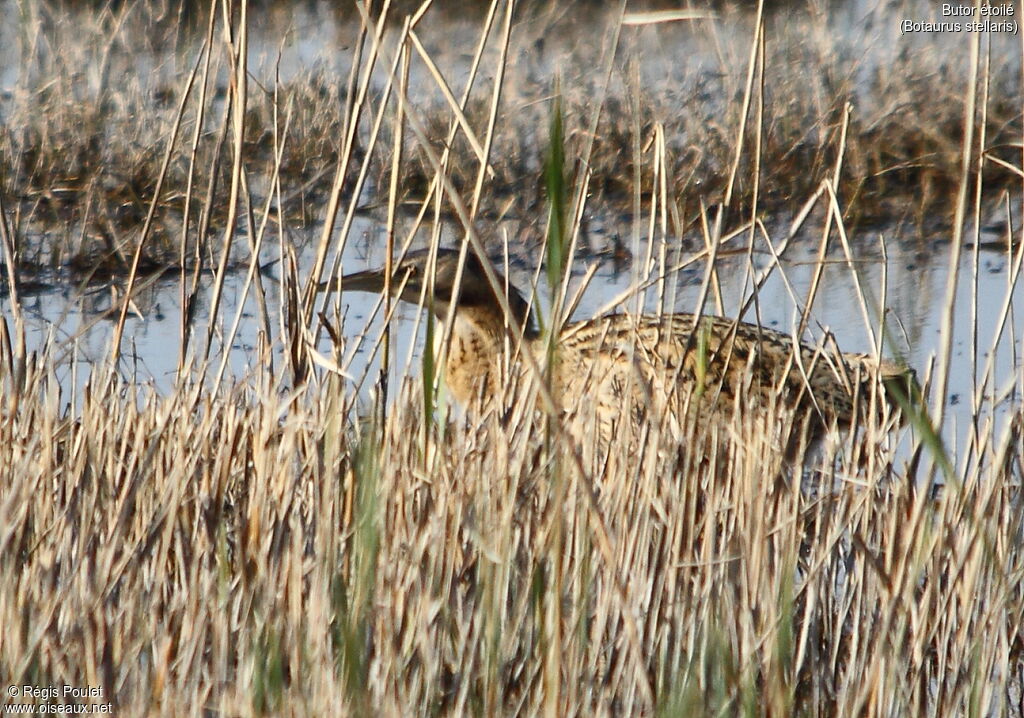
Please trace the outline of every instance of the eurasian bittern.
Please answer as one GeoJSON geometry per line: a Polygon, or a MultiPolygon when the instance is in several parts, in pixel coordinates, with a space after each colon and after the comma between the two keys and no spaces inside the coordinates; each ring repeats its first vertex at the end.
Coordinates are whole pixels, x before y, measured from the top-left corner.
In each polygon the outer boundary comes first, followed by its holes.
{"type": "MultiPolygon", "coordinates": [[[[558,337],[551,388],[564,410],[595,411],[600,436],[607,439],[622,416],[636,422],[655,412],[678,421],[688,412],[704,418],[733,416],[738,408],[771,403],[804,408],[820,418],[819,426],[848,423],[853,417],[855,396],[867,397],[872,381],[903,374],[903,370],[885,361],[880,368],[864,355],[840,353],[795,340],[793,336],[756,325],[720,317],[685,314],[644,315],[614,314],[565,325],[558,337]]],[[[523,351],[529,351],[543,367],[547,344],[534,326],[526,299],[510,284],[507,297],[512,316],[507,318],[477,256],[468,250],[456,304],[444,375],[451,394],[464,406],[489,397],[500,389],[501,363],[510,339],[522,338],[523,351]]],[[[438,249],[432,285],[428,281],[428,250],[410,252],[394,268],[390,287],[395,297],[411,303],[420,303],[425,287],[432,286],[432,310],[444,325],[457,276],[459,251],[438,249]]],[[[381,292],[385,286],[385,270],[377,269],[345,275],[340,283],[343,291],[381,292]]]]}

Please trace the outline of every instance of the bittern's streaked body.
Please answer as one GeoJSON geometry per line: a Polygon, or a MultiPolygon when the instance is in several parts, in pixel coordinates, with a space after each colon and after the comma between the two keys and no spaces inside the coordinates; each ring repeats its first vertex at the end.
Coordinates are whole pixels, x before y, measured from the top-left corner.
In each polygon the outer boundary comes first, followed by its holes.
{"type": "MultiPolygon", "coordinates": [[[[686,314],[645,315],[615,314],[566,325],[558,337],[552,392],[566,411],[593,410],[605,439],[624,416],[636,422],[653,411],[679,420],[687,410],[705,418],[731,416],[739,407],[770,402],[803,407],[820,417],[820,425],[851,421],[855,396],[880,376],[897,373],[895,367],[872,368],[870,359],[862,355],[842,354],[794,340],[792,336],[752,324],[717,317],[686,314]]],[[[478,258],[471,251],[466,254],[445,369],[447,386],[456,400],[467,406],[500,390],[501,364],[510,337],[522,336],[524,347],[543,365],[547,346],[532,324],[527,301],[510,285],[507,297],[512,316],[507,318],[478,258]]],[[[427,279],[429,251],[411,252],[394,267],[391,285],[394,295],[407,302],[419,303],[425,286],[433,287],[432,309],[442,324],[449,320],[447,314],[457,275],[459,251],[440,249],[437,253],[433,284],[427,279]]],[[[342,290],[381,292],[386,284],[384,270],[369,270],[342,277],[342,290]]]]}

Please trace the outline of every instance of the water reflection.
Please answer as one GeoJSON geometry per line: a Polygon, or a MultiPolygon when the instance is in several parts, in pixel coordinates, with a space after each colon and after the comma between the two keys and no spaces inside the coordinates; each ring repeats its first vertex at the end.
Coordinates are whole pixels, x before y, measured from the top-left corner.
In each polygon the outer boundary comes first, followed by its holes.
{"type": "MultiPolygon", "coordinates": [[[[806,333],[811,338],[831,330],[845,351],[872,351],[883,319],[888,330],[884,355],[902,354],[925,377],[939,352],[948,268],[949,243],[911,241],[928,234],[930,218],[916,217],[903,224],[887,223],[852,240],[855,272],[838,243],[832,241],[806,333]]],[[[0,24],[0,121],[47,80],[37,76],[56,55],[62,66],[76,67],[82,94],[102,92],[110,77],[164,111],[198,54],[205,30],[203,17],[169,14],[154,33],[122,31],[117,42],[61,45],[61,33],[99,33],[103,26],[91,8],[78,9],[82,19],[53,28],[18,13],[39,5],[0,0],[0,16],[20,21],[0,24]],[[43,43],[26,31],[37,26],[55,35],[43,43]]],[[[964,79],[967,56],[930,36],[900,37],[894,5],[924,21],[935,15],[936,3],[847,1],[818,16],[796,16],[786,2],[771,13],[767,25],[772,44],[785,50],[774,56],[772,91],[785,98],[785,83],[807,82],[806,60],[824,39],[850,62],[852,97],[862,117],[873,117],[904,96],[886,91],[899,74],[886,74],[899,57],[918,51],[933,59],[934,73],[964,79]]],[[[624,32],[618,49],[624,62],[612,76],[607,112],[632,101],[635,82],[657,106],[655,117],[683,117],[665,139],[671,152],[700,154],[704,148],[692,147],[688,111],[695,101],[719,109],[736,106],[741,89],[725,68],[745,67],[750,49],[750,13],[722,10],[717,33],[702,32],[700,23],[675,23],[624,32]]],[[[963,254],[954,310],[953,365],[946,401],[955,424],[971,420],[977,378],[992,364],[991,391],[1020,391],[1022,315],[1011,310],[1006,328],[1002,324],[1006,303],[1019,308],[1021,293],[994,213],[985,220],[997,230],[980,234],[985,250],[963,254]]],[[[505,79],[505,116],[517,117],[525,128],[516,141],[525,166],[541,162],[535,127],[543,127],[555,75],[572,91],[588,99],[603,79],[597,68],[611,18],[607,12],[592,12],[590,32],[551,32],[571,22],[564,4],[524,5],[515,19],[509,71],[505,79]]],[[[316,74],[342,87],[351,72],[360,30],[349,4],[326,2],[264,3],[252,17],[249,68],[256,83],[265,88],[316,74]]],[[[699,239],[658,238],[647,243],[645,219],[634,222],[602,201],[606,188],[597,186],[576,272],[607,254],[577,310],[576,318],[590,317],[632,287],[685,260],[702,247],[699,239]]],[[[819,270],[818,243],[811,234],[790,247],[782,264],[754,297],[752,277],[771,263],[771,254],[761,241],[749,257],[741,243],[718,258],[717,281],[705,308],[732,317],[748,306],[742,318],[788,332],[797,326],[809,288],[819,270]]],[[[73,394],[79,389],[91,365],[105,359],[121,299],[108,284],[78,286],[57,275],[64,289],[47,292],[43,283],[23,297],[33,351],[55,342],[66,359],[61,377],[73,394]]],[[[178,281],[164,276],[137,293],[125,330],[123,372],[165,391],[173,383],[180,361],[182,314],[178,281]]],[[[243,295],[244,271],[227,275],[211,355],[227,357],[228,378],[244,378],[253,369],[262,321],[254,298],[243,295]],[[238,311],[242,318],[238,335],[228,340],[223,336],[238,311]]],[[[417,31],[419,38],[451,88],[463,87],[482,28],[483,9],[446,11],[443,4],[417,31]]],[[[700,297],[705,265],[699,261],[674,272],[615,309],[692,311],[700,297]]],[[[536,244],[522,238],[526,220],[488,227],[493,257],[501,263],[502,238],[508,237],[512,278],[519,288],[529,288],[537,266],[536,244]]],[[[346,272],[383,262],[383,231],[377,219],[359,217],[339,258],[346,272]]],[[[371,296],[330,297],[327,315],[349,342],[360,333],[379,334],[380,316],[367,323],[377,301],[371,296]]],[[[399,308],[391,386],[416,370],[415,309],[399,308]]],[[[1012,36],[992,36],[993,76],[1016,78],[1021,56],[1012,36]]],[[[423,62],[411,66],[410,97],[422,108],[446,103],[423,62]]],[[[293,230],[300,277],[311,269],[318,228],[293,230]]],[[[203,277],[193,326],[204,328],[209,322],[212,282],[203,277]]],[[[282,311],[279,286],[268,278],[267,310],[276,329],[282,311]]],[[[373,376],[376,357],[355,353],[350,374],[373,376]]],[[[498,45],[492,42],[483,61],[486,84],[493,79],[498,45]]],[[[260,255],[261,264],[277,258],[276,238],[271,238],[260,255]]],[[[381,90],[387,76],[380,66],[371,77],[371,90],[381,90]]],[[[682,177],[686,201],[705,188],[682,177]]],[[[270,336],[276,365],[284,363],[278,339],[270,336]]],[[[335,354],[325,333],[319,334],[319,351],[335,354]]],[[[449,245],[459,237],[446,226],[441,237],[449,245]]],[[[385,40],[393,43],[400,28],[390,25],[385,40]]],[[[808,133],[828,131],[814,122],[806,123],[808,133]]],[[[253,176],[255,200],[266,188],[253,176]]],[[[222,67],[217,83],[226,88],[227,76],[222,67]]],[[[805,123],[800,115],[774,121],[805,123]]],[[[142,7],[141,27],[151,27],[142,7]]],[[[366,187],[363,205],[374,199],[366,187]]]]}
{"type": "MultiPolygon", "coordinates": [[[[828,252],[805,336],[816,340],[830,331],[844,351],[871,352],[882,341],[884,355],[905,357],[923,379],[929,375],[940,349],[950,244],[934,244],[929,253],[890,240],[885,260],[880,247],[857,250],[854,272],[837,242],[828,252]],[[883,318],[887,327],[884,339],[879,326],[883,318]],[[884,318],[876,309],[885,301],[884,318]]],[[[961,432],[971,421],[978,378],[992,365],[980,413],[1002,420],[1011,401],[1019,401],[1023,290],[1012,273],[1013,263],[1006,252],[989,249],[975,253],[970,247],[963,253],[953,310],[955,326],[950,381],[945,399],[948,412],[947,441],[963,441],[961,432]]],[[[743,319],[788,332],[797,328],[809,289],[819,269],[817,244],[805,240],[791,245],[781,265],[770,273],[755,299],[751,293],[754,277],[771,262],[768,252],[723,252],[717,263],[717,288],[709,292],[705,311],[733,316],[746,304],[743,319]]],[[[80,390],[91,365],[106,358],[121,296],[109,287],[83,287],[27,296],[22,306],[29,325],[30,351],[52,342],[60,346],[66,361],[59,378],[67,384],[74,376],[80,390]],[[72,360],[80,364],[72,374],[72,360]]],[[[642,265],[647,246],[625,271],[610,259],[581,258],[574,267],[578,283],[589,261],[601,262],[575,313],[576,320],[589,317],[622,299],[614,311],[656,311],[660,305],[676,311],[692,311],[700,299],[706,263],[696,261],[658,281],[661,266],[674,266],[691,255],[674,246],[652,247],[650,273],[642,265]],[[630,289],[650,279],[647,289],[630,297],[630,289]]],[[[162,277],[138,294],[128,318],[123,343],[122,373],[165,392],[174,383],[179,361],[181,317],[178,280],[162,277]]],[[[377,297],[361,293],[326,298],[327,318],[342,329],[344,347],[334,347],[326,333],[321,332],[318,350],[328,356],[353,356],[347,372],[353,377],[371,377],[359,390],[366,399],[379,365],[379,356],[370,356],[364,343],[354,352],[352,342],[362,333],[376,339],[383,327],[377,297]]],[[[241,302],[244,271],[228,275],[211,353],[215,363],[226,356],[228,381],[244,380],[255,370],[262,322],[252,295],[244,300],[239,331],[228,347],[222,344],[241,302]]],[[[418,375],[418,357],[422,347],[422,327],[415,308],[401,305],[396,313],[390,384],[397,387],[404,376],[418,375]]],[[[383,263],[382,229],[377,223],[359,219],[340,259],[343,272],[383,263]]],[[[520,253],[508,259],[511,280],[527,291],[536,275],[534,261],[520,253]]],[[[264,280],[272,328],[280,327],[280,285],[269,276],[264,280]]],[[[212,282],[203,282],[195,319],[198,336],[206,332],[212,282]]],[[[308,274],[315,252],[315,241],[298,246],[300,272],[308,274]]],[[[275,365],[284,365],[278,336],[272,337],[275,365]]],[[[270,241],[262,259],[268,263],[278,251],[270,241]]],[[[548,301],[543,281],[538,289],[541,312],[548,301]]],[[[501,267],[506,263],[498,250],[492,257],[501,267]]],[[[446,227],[443,242],[456,240],[446,227]]],[[[430,232],[424,232],[417,243],[425,242],[430,232]]]]}

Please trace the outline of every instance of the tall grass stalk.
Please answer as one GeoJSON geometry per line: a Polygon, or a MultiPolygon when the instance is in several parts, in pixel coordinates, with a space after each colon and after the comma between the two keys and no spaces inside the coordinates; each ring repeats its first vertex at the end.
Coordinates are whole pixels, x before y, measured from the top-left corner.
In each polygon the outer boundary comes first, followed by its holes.
{"type": "MultiPolygon", "coordinates": [[[[858,396],[853,427],[832,427],[816,445],[803,432],[807,418],[780,404],[743,412],[731,425],[653,417],[602,446],[593,427],[571,431],[538,358],[517,350],[522,340],[509,321],[507,364],[522,368],[526,388],[498,387],[500,410],[480,415],[448,410],[438,387],[445,352],[408,359],[387,399],[367,410],[362,387],[381,351],[395,368],[388,341],[398,302],[381,298],[361,328],[342,327],[341,299],[319,296],[323,275],[344,273],[342,250],[375,169],[386,165],[387,256],[393,266],[433,212],[432,247],[441,244],[443,219],[454,212],[460,249],[478,254],[495,291],[505,290],[490,261],[488,192],[503,168],[497,148],[510,120],[503,100],[517,31],[514,3],[494,1],[487,10],[465,87],[455,92],[423,37],[429,2],[396,23],[393,5],[361,3],[352,72],[310,267],[286,230],[287,162],[302,104],[283,92],[284,116],[263,176],[244,137],[256,103],[245,61],[250,2],[220,16],[216,5],[158,156],[167,176],[148,199],[147,216],[167,197],[176,159],[184,166],[185,226],[177,250],[182,295],[194,303],[215,257],[214,291],[221,292],[240,246],[249,250],[243,293],[259,291],[261,250],[277,224],[281,282],[255,320],[265,334],[247,376],[230,377],[226,353],[245,315],[241,306],[231,318],[216,300],[204,327],[192,312],[182,321],[178,378],[165,393],[129,382],[114,364],[92,366],[80,392],[59,380],[78,343],[50,341],[29,353],[17,259],[26,245],[0,187],[0,228],[7,279],[0,347],[0,673],[11,685],[98,686],[119,715],[1020,715],[1024,597],[1020,369],[1005,377],[998,356],[1017,340],[1015,300],[1024,251],[1008,242],[1006,290],[992,337],[974,332],[974,355],[989,354],[973,375],[969,446],[943,443],[948,414],[924,408],[946,385],[949,351],[899,400],[908,427],[880,410],[881,396],[858,396]],[[178,143],[187,121],[211,116],[209,94],[222,61],[232,81],[221,117],[178,143]],[[410,91],[412,73],[436,83],[445,113],[439,130],[410,91]],[[188,350],[192,331],[206,332],[208,355],[188,350]],[[412,187],[419,187],[413,221],[401,220],[412,187]],[[273,350],[284,352],[291,371],[277,371],[273,350]],[[353,367],[359,353],[372,357],[361,375],[353,367]],[[214,44],[216,22],[227,27],[223,46],[214,44]],[[410,172],[423,170],[423,185],[404,184],[410,172]],[[228,219],[214,223],[219,197],[228,219]],[[259,201],[256,178],[272,189],[259,201]]],[[[855,108],[836,118],[830,172],[793,200],[794,220],[784,229],[763,214],[770,170],[770,45],[761,6],[735,93],[722,98],[730,119],[723,205],[694,215],[695,257],[671,260],[683,200],[670,123],[646,123],[638,70],[633,66],[633,104],[617,122],[629,129],[634,233],[652,239],[637,281],[612,306],[645,306],[644,292],[657,286],[659,309],[672,312],[678,271],[702,264],[701,302],[729,311],[719,287],[723,257],[741,237],[750,294],[738,304],[743,314],[769,279],[781,281],[792,299],[794,335],[833,340],[812,311],[824,269],[799,298],[784,255],[802,229],[825,226],[815,253],[822,266],[838,245],[844,272],[862,262],[850,217],[855,108]]],[[[599,158],[606,95],[617,70],[623,3],[615,31],[603,47],[596,96],[581,120],[567,79],[552,103],[543,187],[548,198],[546,265],[552,337],[580,300],[568,291],[599,158]]],[[[861,315],[875,353],[889,353],[887,297],[856,278],[851,314],[861,315]]],[[[126,338],[126,311],[148,281],[138,268],[152,238],[142,229],[116,313],[110,353],[126,338]]],[[[981,121],[992,98],[978,71],[966,116],[981,121]]],[[[984,217],[983,194],[963,189],[955,218],[984,217]]],[[[970,169],[982,146],[965,130],[962,182],[988,180],[970,169]]],[[[696,331],[698,376],[708,372],[707,335],[696,331]]],[[[439,332],[425,295],[427,347],[439,332]]],[[[956,283],[962,239],[956,240],[948,278],[956,283]]],[[[954,294],[940,308],[952,322],[954,294]]]]}

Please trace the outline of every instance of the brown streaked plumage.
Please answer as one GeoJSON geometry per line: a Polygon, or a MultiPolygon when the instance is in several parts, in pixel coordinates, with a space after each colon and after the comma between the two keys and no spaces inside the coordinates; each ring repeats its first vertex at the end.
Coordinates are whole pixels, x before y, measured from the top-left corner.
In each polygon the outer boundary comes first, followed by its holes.
{"type": "MultiPolygon", "coordinates": [[[[775,402],[805,408],[820,417],[820,425],[850,422],[854,409],[854,397],[878,379],[903,374],[904,370],[889,364],[873,368],[871,358],[856,354],[843,354],[794,340],[793,336],[759,326],[719,317],[684,314],[648,315],[612,314],[564,326],[557,344],[552,390],[564,409],[581,415],[593,410],[601,437],[607,438],[623,416],[631,416],[635,423],[653,412],[679,422],[687,411],[705,419],[733,416],[738,408],[775,402]]],[[[508,322],[477,258],[470,250],[466,259],[445,369],[447,385],[455,399],[465,405],[496,393],[502,375],[500,368],[511,326],[514,337],[522,330],[524,346],[543,364],[546,344],[533,325],[526,300],[510,285],[508,297],[513,316],[508,322]]],[[[391,287],[398,299],[418,303],[426,281],[428,251],[411,252],[395,266],[391,287]]],[[[444,324],[458,266],[458,251],[439,249],[433,285],[433,311],[444,324]]],[[[384,287],[384,269],[353,273],[342,278],[342,290],[380,292],[384,287]]]]}

